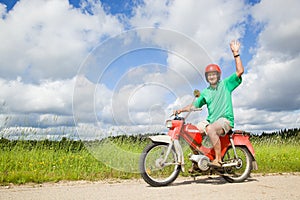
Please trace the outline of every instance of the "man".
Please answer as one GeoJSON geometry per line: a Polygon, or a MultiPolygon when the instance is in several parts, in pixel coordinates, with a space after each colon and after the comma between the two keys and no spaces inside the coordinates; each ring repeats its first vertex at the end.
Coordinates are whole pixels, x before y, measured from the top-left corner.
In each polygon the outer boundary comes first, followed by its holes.
{"type": "Polygon", "coordinates": [[[231,75],[224,80],[220,81],[221,71],[220,67],[215,64],[211,64],[206,67],[205,72],[205,76],[208,83],[210,84],[208,88],[204,89],[201,93],[200,97],[195,101],[194,105],[189,105],[179,110],[175,111],[179,114],[182,112],[188,112],[192,106],[199,108],[206,104],[208,109],[208,116],[206,121],[200,122],[197,126],[202,134],[207,134],[211,141],[215,151],[216,157],[210,164],[215,167],[222,167],[221,152],[221,145],[219,137],[228,133],[234,126],[234,117],[232,103],[232,99],[231,94],[234,89],[241,84],[242,80],[242,74],[244,73],[244,69],[239,53],[240,47],[240,43],[235,40],[230,43],[230,47],[234,57],[235,61],[236,68],[236,72],[231,75]]]}

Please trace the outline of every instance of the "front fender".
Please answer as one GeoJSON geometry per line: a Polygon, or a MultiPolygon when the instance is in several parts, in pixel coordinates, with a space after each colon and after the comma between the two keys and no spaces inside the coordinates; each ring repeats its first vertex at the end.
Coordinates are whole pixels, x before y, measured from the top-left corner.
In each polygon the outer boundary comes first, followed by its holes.
{"type": "Polygon", "coordinates": [[[155,136],[150,136],[149,139],[153,142],[166,143],[170,145],[171,145],[170,148],[174,147],[175,151],[177,155],[177,162],[181,165],[181,169],[184,173],[184,156],[182,148],[178,140],[176,140],[172,141],[170,136],[168,135],[159,135],[155,136]]]}
{"type": "Polygon", "coordinates": [[[170,144],[172,144],[172,141],[170,136],[168,135],[158,135],[154,136],[149,136],[149,139],[154,142],[160,142],[170,144]]]}

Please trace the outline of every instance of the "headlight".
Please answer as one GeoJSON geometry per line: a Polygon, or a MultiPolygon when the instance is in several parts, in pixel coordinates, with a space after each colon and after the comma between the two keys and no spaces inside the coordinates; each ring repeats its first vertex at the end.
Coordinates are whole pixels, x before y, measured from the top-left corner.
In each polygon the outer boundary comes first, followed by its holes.
{"type": "Polygon", "coordinates": [[[166,123],[166,127],[168,128],[172,128],[173,124],[172,126],[172,120],[167,120],[166,123]]]}

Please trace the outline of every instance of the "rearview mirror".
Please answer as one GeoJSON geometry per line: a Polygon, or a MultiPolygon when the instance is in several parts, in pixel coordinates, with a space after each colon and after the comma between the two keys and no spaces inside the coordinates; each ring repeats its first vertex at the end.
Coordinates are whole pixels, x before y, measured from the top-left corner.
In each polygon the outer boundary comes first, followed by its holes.
{"type": "Polygon", "coordinates": [[[194,97],[199,97],[200,95],[200,91],[197,89],[195,89],[194,92],[194,97]]]}

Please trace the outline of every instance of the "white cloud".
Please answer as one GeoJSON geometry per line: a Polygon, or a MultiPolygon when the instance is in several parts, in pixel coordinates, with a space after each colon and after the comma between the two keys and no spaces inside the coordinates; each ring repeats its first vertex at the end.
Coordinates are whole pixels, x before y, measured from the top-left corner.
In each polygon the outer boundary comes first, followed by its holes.
{"type": "Polygon", "coordinates": [[[39,114],[35,113],[25,114],[19,114],[21,113],[15,114],[10,113],[8,114],[1,114],[0,117],[0,127],[4,128],[13,127],[37,127],[41,128],[58,127],[73,127],[74,125],[74,120],[72,115],[67,115],[47,114],[39,114]]]}
{"type": "Polygon", "coordinates": [[[236,122],[236,128],[242,130],[246,130],[255,133],[261,133],[263,129],[264,130],[269,132],[272,131],[277,131],[281,129],[300,127],[300,117],[299,110],[294,111],[271,112],[273,111],[258,110],[254,108],[250,109],[239,108],[235,108],[236,122]]]}
{"type": "MultiPolygon", "coordinates": [[[[299,90],[300,80],[297,73],[300,62],[300,15],[296,8],[300,6],[299,1],[291,1],[287,2],[277,1],[263,1],[252,8],[253,18],[259,23],[263,23],[264,26],[258,38],[258,46],[255,51],[255,55],[249,65],[249,70],[245,77],[242,96],[251,101],[248,105],[261,110],[282,111],[297,110],[300,106],[300,88],[299,90]],[[288,10],[290,12],[284,12],[288,10]]],[[[240,104],[245,105],[245,103],[240,104]]]]}
{"type": "MultiPolygon", "coordinates": [[[[228,44],[230,40],[244,36],[245,27],[242,25],[236,26],[245,21],[248,14],[247,9],[249,8],[241,1],[236,0],[234,1],[219,1],[215,0],[211,1],[197,1],[191,0],[183,1],[179,0],[169,1],[162,1],[158,0],[154,1],[146,0],[144,4],[135,9],[135,15],[131,20],[132,26],[154,26],[159,25],[159,27],[166,28],[183,33],[202,45],[207,52],[212,56],[213,60],[217,60],[220,58],[227,58],[229,50],[228,44]]],[[[183,43],[176,48],[182,51],[188,50],[183,48],[183,43]]],[[[190,54],[197,54],[193,50],[190,54]]]]}
{"type": "MultiPolygon", "coordinates": [[[[70,5],[68,1],[56,0],[19,0],[13,8],[8,13],[4,4],[0,4],[0,44],[0,52],[1,56],[0,65],[0,86],[1,92],[0,97],[2,117],[3,121],[1,129],[8,126],[32,127],[40,127],[44,130],[50,130],[48,127],[56,126],[58,132],[61,127],[73,126],[74,122],[72,114],[73,94],[74,86],[78,69],[80,65],[91,49],[95,47],[104,38],[117,33],[123,30],[123,26],[116,17],[105,13],[100,2],[91,0],[83,1],[81,8],[76,8],[70,5]]],[[[94,111],[94,101],[90,105],[90,96],[86,97],[83,96],[75,102],[79,109],[81,117],[86,121],[91,122],[94,111]]],[[[102,108],[106,106],[107,102],[98,97],[96,104],[102,108]]],[[[94,94],[95,84],[90,83],[89,86],[94,94]]],[[[55,132],[55,128],[51,128],[50,132],[55,132]]],[[[85,89],[89,91],[86,87],[81,92],[85,89]]]]}
{"type": "MultiPolygon", "coordinates": [[[[136,30],[141,40],[170,51],[164,63],[146,64],[127,71],[123,68],[124,75],[117,69],[108,70],[104,81],[116,81],[116,88],[96,82],[102,72],[99,66],[108,64],[112,58],[116,59],[127,50],[127,43],[137,43],[136,38],[127,37],[120,42],[118,37],[109,52],[102,48],[97,52],[105,57],[91,58],[85,61],[92,66],[86,74],[77,76],[78,67],[89,52],[105,38],[121,32],[125,25],[120,22],[117,17],[105,13],[100,2],[93,0],[84,1],[81,8],[74,8],[67,1],[55,0],[21,0],[7,13],[5,6],[0,3],[0,52],[1,56],[0,65],[0,81],[1,127],[12,125],[39,127],[37,132],[50,131],[56,134],[58,130],[72,125],[72,105],[77,124],[84,137],[107,134],[107,130],[113,132],[150,130],[153,126],[157,130],[162,130],[161,126],[172,110],[190,103],[193,86],[200,89],[207,87],[201,75],[207,63],[233,60],[228,44],[231,39],[244,37],[246,26],[263,27],[258,36],[256,46],[252,46],[253,57],[246,67],[246,72],[243,76],[243,83],[234,93],[234,102],[237,128],[249,130],[271,130],[289,127],[299,126],[299,110],[300,94],[297,68],[300,64],[300,27],[299,2],[295,0],[281,1],[262,1],[251,8],[242,1],[237,0],[229,1],[211,1],[175,0],[171,1],[149,0],[133,9],[133,16],[127,22],[133,27],[162,27],[161,31],[136,30]],[[249,14],[256,24],[249,24],[249,14]],[[123,41],[126,46],[121,46],[123,41]],[[56,124],[58,129],[53,129],[56,124]]],[[[204,117],[205,111],[190,118],[193,123],[204,117]]],[[[235,70],[223,68],[226,72],[235,70]]]]}
{"type": "Polygon", "coordinates": [[[19,76],[16,80],[10,80],[0,79],[0,85],[1,91],[0,98],[3,105],[2,111],[6,113],[47,113],[66,114],[70,115],[72,106],[72,92],[74,84],[74,79],[68,79],[60,81],[43,81],[39,84],[25,84],[19,76]]]}
{"type": "Polygon", "coordinates": [[[1,77],[10,78],[15,78],[18,76],[23,76],[29,81],[37,81],[41,78],[47,78],[56,79],[73,77],[76,73],[80,64],[90,49],[94,47],[99,42],[100,38],[106,35],[116,34],[122,30],[122,24],[113,16],[105,14],[100,4],[92,4],[91,7],[95,12],[90,14],[81,9],[71,7],[67,1],[55,0],[20,0],[9,13],[7,13],[5,18],[0,19],[0,25],[1,29],[0,36],[0,53],[4,59],[0,59],[0,69],[1,77]]]}
{"type": "Polygon", "coordinates": [[[254,6],[251,10],[252,15],[256,21],[256,22],[265,24],[264,29],[261,33],[259,39],[260,48],[266,51],[272,52],[274,56],[278,55],[274,53],[282,54],[286,54],[290,56],[298,56],[300,49],[300,42],[299,37],[300,27],[299,12],[300,2],[295,0],[290,0],[284,1],[276,0],[274,1],[262,1],[258,4],[254,6]]]}
{"type": "Polygon", "coordinates": [[[290,111],[299,109],[300,105],[300,90],[299,86],[300,84],[299,77],[297,73],[297,69],[300,64],[300,57],[295,59],[284,61],[273,59],[273,57],[264,52],[258,54],[264,57],[262,60],[256,57],[254,59],[250,64],[251,68],[248,73],[244,75],[243,85],[239,90],[237,96],[238,100],[237,105],[242,106],[253,108],[256,108],[260,110],[279,111],[290,111]],[[269,58],[269,61],[264,59],[269,58]]]}
{"type": "Polygon", "coordinates": [[[150,27],[157,26],[161,25],[161,24],[163,20],[168,18],[169,14],[169,8],[170,4],[167,2],[172,2],[170,1],[165,1],[155,0],[153,1],[149,0],[145,0],[142,4],[133,9],[134,16],[130,21],[131,25],[135,27],[150,27]]]}
{"type": "Polygon", "coordinates": [[[107,113],[107,111],[110,111],[111,104],[112,92],[105,85],[101,84],[97,84],[93,83],[84,76],[80,75],[75,78],[74,89],[74,94],[72,90],[73,100],[72,98],[73,106],[73,112],[75,120],[77,124],[84,123],[92,123],[97,124],[97,115],[101,117],[103,121],[110,123],[112,122],[112,120],[107,113]]]}
{"type": "MultiPolygon", "coordinates": [[[[243,84],[234,93],[235,106],[238,111],[236,115],[237,123],[245,128],[258,130],[263,129],[271,130],[282,128],[297,126],[292,119],[289,122],[285,116],[289,113],[297,118],[300,96],[298,72],[300,45],[300,16],[298,9],[300,2],[293,0],[287,2],[277,1],[262,1],[251,8],[240,1],[204,1],[145,1],[145,4],[136,8],[135,11],[136,15],[130,20],[132,24],[138,26],[157,26],[177,31],[183,33],[204,47],[204,48],[214,63],[223,59],[233,59],[228,44],[231,39],[238,38],[243,38],[245,33],[246,23],[250,26],[262,28],[257,39],[257,46],[252,46],[253,57],[246,67],[246,72],[243,76],[243,84]],[[254,20],[254,24],[248,21],[248,15],[251,15],[254,20]],[[262,116],[261,123],[253,116],[262,116]],[[272,122],[276,119],[281,122],[276,125],[272,122]],[[249,111],[248,117],[244,118],[243,115],[249,111]],[[246,121],[249,125],[243,125],[246,121]],[[237,121],[241,118],[242,122],[237,121]]],[[[191,79],[192,76],[186,72],[190,70],[180,57],[170,54],[168,56],[168,65],[176,71],[191,79]]],[[[172,48],[190,58],[196,58],[195,61],[199,63],[199,51],[191,51],[191,46],[186,46],[182,42],[177,46],[173,40],[172,48]]],[[[156,39],[157,43],[170,42],[172,40],[160,39],[156,39]]],[[[205,66],[200,66],[200,70],[205,66]]]]}
{"type": "Polygon", "coordinates": [[[251,129],[264,130],[270,130],[299,127],[300,89],[299,90],[300,80],[298,74],[298,67],[300,64],[300,14],[297,9],[300,5],[298,1],[289,0],[288,2],[276,1],[262,1],[253,7],[251,11],[252,15],[258,26],[264,25],[257,39],[257,46],[254,50],[254,56],[247,66],[248,70],[247,74],[243,75],[244,78],[242,86],[238,89],[234,97],[238,112],[236,114],[238,123],[243,124],[251,129]]]}

